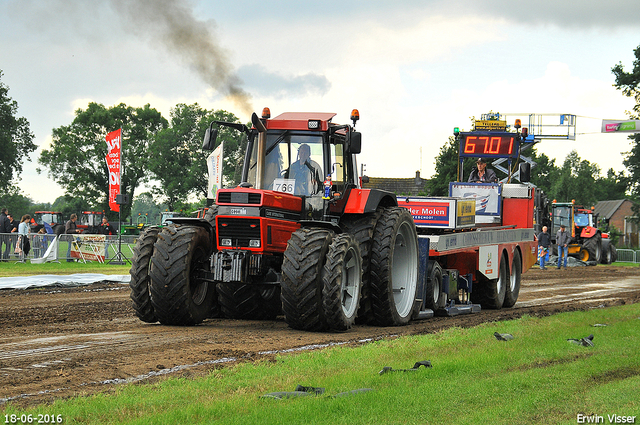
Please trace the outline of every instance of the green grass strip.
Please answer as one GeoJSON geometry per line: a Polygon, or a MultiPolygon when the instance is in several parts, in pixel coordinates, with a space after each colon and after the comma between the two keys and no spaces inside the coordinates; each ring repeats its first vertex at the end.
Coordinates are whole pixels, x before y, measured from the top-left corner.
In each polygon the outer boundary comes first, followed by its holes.
{"type": "Polygon", "coordinates": [[[314,352],[278,356],[276,360],[242,364],[217,370],[202,379],[169,379],[156,384],[122,386],[114,394],[75,398],[24,412],[6,405],[3,414],[44,413],[62,415],[64,423],[109,424],[355,424],[579,424],[579,416],[601,418],[609,424],[608,415],[635,416],[635,423],[640,423],[640,355],[640,303],[618,307],[560,314],[543,318],[525,317],[513,321],[489,323],[469,329],[453,328],[434,334],[378,341],[355,347],[337,347],[314,352]],[[293,391],[297,384],[326,388],[323,395],[276,400],[261,398],[264,394],[277,391],[293,391]],[[434,367],[410,372],[377,373],[385,366],[405,370],[421,360],[430,360],[434,367]],[[594,348],[569,344],[567,338],[581,338],[594,333],[594,348]],[[334,394],[360,388],[370,388],[374,391],[338,398],[334,394]],[[515,337],[510,341],[497,341],[493,332],[510,333],[515,337]],[[598,323],[608,324],[603,327],[592,327],[598,323]]]}

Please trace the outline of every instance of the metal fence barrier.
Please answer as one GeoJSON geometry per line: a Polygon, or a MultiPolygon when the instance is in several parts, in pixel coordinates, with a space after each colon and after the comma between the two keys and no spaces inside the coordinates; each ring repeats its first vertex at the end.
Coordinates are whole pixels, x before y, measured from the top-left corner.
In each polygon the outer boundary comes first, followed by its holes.
{"type": "Polygon", "coordinates": [[[624,249],[617,249],[617,261],[622,262],[631,262],[636,263],[640,262],[640,250],[624,249]]]}
{"type": "MultiPolygon", "coordinates": [[[[107,262],[117,254],[119,245],[119,239],[117,235],[96,235],[86,234],[71,235],[63,234],[58,236],[51,234],[31,234],[27,235],[30,245],[30,250],[27,255],[16,249],[20,235],[12,233],[10,234],[0,234],[0,258],[5,262],[24,262],[28,261],[35,263],[72,261],[89,262],[107,262]]],[[[137,236],[133,235],[122,235],[121,240],[121,252],[127,259],[131,260],[137,236]]]]}

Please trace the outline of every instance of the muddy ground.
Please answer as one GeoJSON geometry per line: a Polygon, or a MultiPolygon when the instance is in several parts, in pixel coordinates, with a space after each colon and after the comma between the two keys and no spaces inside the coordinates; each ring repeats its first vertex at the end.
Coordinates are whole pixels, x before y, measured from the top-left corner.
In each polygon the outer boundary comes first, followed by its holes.
{"type": "Polygon", "coordinates": [[[510,309],[482,311],[478,314],[444,318],[438,317],[413,323],[408,326],[384,328],[360,325],[344,333],[309,333],[289,329],[282,318],[274,321],[234,321],[223,319],[211,319],[198,326],[185,328],[143,323],[136,318],[130,306],[128,285],[118,284],[98,284],[77,288],[48,288],[0,291],[0,410],[9,402],[22,407],[74,396],[113,390],[123,384],[153,382],[166,377],[189,376],[202,376],[212,369],[229,366],[241,362],[272,358],[278,353],[286,353],[341,344],[358,345],[373,340],[408,335],[433,333],[452,326],[467,327],[490,321],[513,319],[523,315],[544,316],[560,312],[640,302],[640,268],[601,266],[579,267],[562,270],[551,269],[544,271],[532,269],[523,275],[523,284],[518,302],[510,309]]]}

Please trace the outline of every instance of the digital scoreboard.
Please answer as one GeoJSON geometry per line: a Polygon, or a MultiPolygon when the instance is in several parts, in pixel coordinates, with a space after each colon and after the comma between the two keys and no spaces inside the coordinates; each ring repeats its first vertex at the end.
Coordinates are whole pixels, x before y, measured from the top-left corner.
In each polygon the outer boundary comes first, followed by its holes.
{"type": "Polygon", "coordinates": [[[460,157],[475,157],[498,158],[516,158],[519,156],[520,142],[520,134],[507,132],[481,131],[476,131],[472,132],[459,132],[459,153],[460,157]]]}

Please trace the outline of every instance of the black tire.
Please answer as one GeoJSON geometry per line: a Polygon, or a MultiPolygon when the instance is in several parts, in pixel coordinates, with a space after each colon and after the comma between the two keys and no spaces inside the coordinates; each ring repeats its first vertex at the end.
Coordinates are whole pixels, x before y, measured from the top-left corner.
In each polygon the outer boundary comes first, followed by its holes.
{"type": "Polygon", "coordinates": [[[308,331],[321,331],[327,328],[322,306],[322,271],[329,247],[335,235],[332,230],[313,228],[300,228],[292,234],[285,251],[282,267],[282,275],[281,292],[282,308],[286,322],[291,328],[308,331]]]}
{"type": "Polygon", "coordinates": [[[424,304],[426,308],[433,310],[434,312],[445,307],[447,295],[443,293],[443,273],[440,264],[436,261],[432,261],[429,265],[427,278],[424,304]]]}
{"type": "Polygon", "coordinates": [[[231,283],[217,283],[217,290],[218,301],[223,315],[228,318],[233,319],[256,320],[273,319],[281,313],[280,287],[276,285],[263,285],[231,283]]]}
{"type": "Polygon", "coordinates": [[[359,307],[356,319],[356,323],[361,324],[366,324],[373,321],[371,302],[369,295],[370,287],[370,269],[371,261],[370,254],[374,229],[380,214],[381,213],[377,212],[376,213],[362,216],[359,215],[353,216],[348,215],[343,217],[340,225],[344,232],[354,235],[359,244],[360,252],[362,260],[362,282],[359,307]]]}
{"type": "Polygon", "coordinates": [[[516,249],[514,253],[510,268],[509,269],[509,279],[506,288],[505,299],[504,297],[503,307],[508,308],[513,307],[517,301],[521,285],[522,263],[520,252],[516,249]]]}
{"type": "Polygon", "coordinates": [[[418,276],[418,240],[415,225],[411,214],[408,209],[400,207],[391,207],[383,209],[375,228],[371,253],[371,271],[370,292],[374,323],[383,326],[405,325],[410,321],[418,305],[415,301],[416,297],[418,276]]]}
{"type": "Polygon", "coordinates": [[[472,301],[475,303],[480,303],[482,308],[491,309],[500,309],[503,307],[506,294],[506,288],[510,280],[509,277],[506,255],[500,255],[499,273],[499,277],[495,279],[491,279],[483,278],[475,285],[472,294],[472,301]]]}
{"type": "Polygon", "coordinates": [[[352,234],[342,234],[335,237],[328,251],[323,273],[323,289],[322,294],[323,314],[330,330],[344,331],[350,329],[354,323],[357,315],[362,283],[362,260],[358,242],[352,234]]]}
{"type": "Polygon", "coordinates": [[[55,224],[52,229],[55,235],[60,235],[64,234],[65,230],[65,225],[63,224],[55,224]]]}
{"type": "Polygon", "coordinates": [[[583,246],[589,253],[589,257],[588,261],[595,261],[599,263],[602,257],[602,246],[601,235],[602,234],[598,233],[591,238],[584,240],[583,246]]]}
{"type": "Polygon", "coordinates": [[[204,280],[198,278],[199,272],[210,268],[210,255],[211,251],[209,233],[203,228],[192,226],[169,225],[163,228],[157,239],[151,261],[151,300],[158,320],[164,325],[195,325],[210,317],[213,305],[216,301],[215,286],[204,280]]]}
{"type": "Polygon", "coordinates": [[[611,256],[611,263],[613,263],[617,261],[618,256],[617,252],[617,248],[612,244],[610,244],[611,256]]]}
{"type": "MultiPolygon", "coordinates": [[[[215,219],[218,213],[218,206],[214,204],[205,210],[204,219],[210,223],[214,230],[213,240],[211,241],[212,247],[213,252],[217,251],[217,237],[216,239],[217,231],[215,221],[215,219]]],[[[212,304],[212,308],[209,317],[212,318],[218,318],[223,316],[222,310],[220,305],[217,299],[212,304]]]]}
{"type": "Polygon", "coordinates": [[[600,263],[603,264],[607,265],[612,263],[612,248],[611,250],[612,245],[610,243],[610,239],[606,238],[602,238],[602,254],[600,263]]]}
{"type": "Polygon", "coordinates": [[[132,305],[136,315],[141,320],[148,323],[153,323],[158,321],[151,302],[150,289],[150,278],[149,271],[154,247],[160,228],[155,225],[144,230],[137,239],[133,252],[132,262],[132,266],[130,270],[131,279],[129,285],[131,289],[130,297],[132,301],[132,305]]]}

